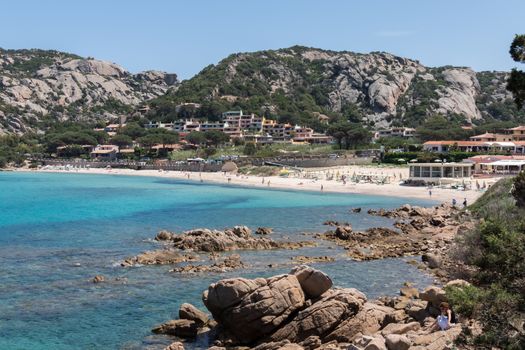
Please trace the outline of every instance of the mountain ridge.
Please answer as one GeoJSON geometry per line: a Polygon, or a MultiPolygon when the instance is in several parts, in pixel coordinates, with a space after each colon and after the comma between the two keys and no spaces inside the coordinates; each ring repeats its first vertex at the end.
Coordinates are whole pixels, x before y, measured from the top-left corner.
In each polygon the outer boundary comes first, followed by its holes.
{"type": "Polygon", "coordinates": [[[117,64],[53,50],[26,49],[22,50],[10,50],[0,49],[0,132],[21,132],[38,129],[38,123],[44,119],[82,121],[114,118],[121,113],[129,113],[136,106],[150,99],[163,95],[171,87],[176,87],[179,82],[176,75],[157,71],[148,71],[132,74],[117,64]]]}
{"type": "Polygon", "coordinates": [[[318,117],[325,114],[331,122],[346,120],[361,123],[375,129],[395,125],[417,126],[430,116],[439,114],[459,123],[479,123],[495,120],[524,120],[525,113],[514,105],[511,94],[504,89],[507,72],[477,72],[467,67],[427,67],[415,60],[380,51],[367,53],[327,50],[302,46],[293,46],[288,48],[231,54],[216,64],[210,65],[191,78],[179,82],[176,74],[153,71],[132,74],[117,64],[52,50],[0,50],[0,132],[20,132],[38,130],[41,120],[58,120],[87,121],[115,119],[119,114],[129,115],[139,106],[147,104],[152,108],[145,117],[154,120],[172,120],[184,117],[217,118],[226,110],[236,108],[289,122],[308,125],[320,130],[326,127],[318,117]],[[181,113],[175,106],[185,102],[194,102],[204,105],[200,110],[181,113]]]}
{"type": "Polygon", "coordinates": [[[518,111],[505,87],[506,72],[476,72],[467,67],[426,67],[418,61],[393,55],[386,52],[356,53],[348,51],[325,50],[300,46],[294,46],[289,48],[232,54],[215,65],[210,65],[192,78],[182,82],[178,90],[156,101],[166,111],[170,101],[176,103],[192,100],[216,101],[227,100],[226,107],[235,105],[252,112],[284,117],[307,124],[313,121],[312,113],[325,113],[331,115],[333,120],[348,118],[363,122],[373,127],[385,127],[392,124],[416,125],[432,114],[442,114],[454,119],[468,122],[495,119],[508,119],[523,118],[523,111],[518,111]],[[479,75],[484,79],[480,85],[479,75]],[[294,118],[293,113],[301,117],[294,118]]]}

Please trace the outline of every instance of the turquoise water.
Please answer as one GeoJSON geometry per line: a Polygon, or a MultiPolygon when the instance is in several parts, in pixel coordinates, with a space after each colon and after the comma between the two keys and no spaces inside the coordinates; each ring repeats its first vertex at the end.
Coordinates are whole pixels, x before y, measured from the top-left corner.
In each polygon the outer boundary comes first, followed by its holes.
{"type": "Polygon", "coordinates": [[[326,220],[350,221],[357,230],[391,223],[386,219],[348,212],[350,208],[358,206],[365,208],[393,207],[406,203],[428,205],[429,202],[387,197],[252,189],[152,178],[103,175],[8,173],[0,173],[0,349],[124,349],[161,348],[173,339],[151,335],[150,329],[158,323],[174,318],[181,303],[190,302],[202,308],[200,296],[210,283],[222,278],[237,276],[270,276],[288,271],[291,267],[290,258],[296,255],[335,255],[338,259],[333,263],[315,265],[331,275],[336,285],[361,289],[371,297],[383,294],[395,294],[405,280],[424,285],[432,280],[401,259],[357,263],[346,259],[342,250],[324,242],[318,247],[295,251],[246,252],[240,255],[250,268],[225,274],[179,275],[168,273],[169,266],[122,268],[118,262],[137,253],[158,247],[151,239],[161,229],[179,231],[198,227],[221,228],[239,225],[273,227],[275,239],[308,240],[308,232],[321,232],[327,229],[321,224],[326,220]],[[89,280],[96,274],[103,274],[111,282],[95,285],[89,280]],[[278,267],[267,268],[270,262],[278,267]]]}

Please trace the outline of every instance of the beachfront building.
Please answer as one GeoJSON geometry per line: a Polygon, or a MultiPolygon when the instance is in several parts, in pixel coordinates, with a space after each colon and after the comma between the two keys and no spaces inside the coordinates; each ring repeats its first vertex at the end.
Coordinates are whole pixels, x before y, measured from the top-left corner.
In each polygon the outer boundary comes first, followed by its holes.
{"type": "Polygon", "coordinates": [[[333,138],[324,134],[314,133],[313,129],[306,127],[279,122],[252,114],[244,114],[242,110],[223,112],[221,121],[203,121],[195,119],[183,119],[170,122],[150,122],[145,125],[145,129],[156,129],[161,128],[179,133],[182,140],[189,132],[196,131],[204,132],[212,130],[222,131],[232,139],[244,139],[249,142],[255,141],[258,143],[291,142],[318,144],[325,144],[333,142],[333,138]]]}
{"type": "Polygon", "coordinates": [[[525,154],[525,142],[512,141],[456,141],[452,140],[450,141],[428,141],[423,144],[423,148],[425,151],[442,153],[452,151],[484,153],[522,154],[525,154]]]}
{"type": "Polygon", "coordinates": [[[274,142],[272,136],[268,134],[263,135],[259,134],[245,134],[243,139],[247,142],[249,142],[257,144],[271,144],[274,142]]]}
{"type": "Polygon", "coordinates": [[[417,131],[413,128],[403,127],[394,127],[392,128],[379,130],[375,132],[374,137],[375,140],[383,138],[395,137],[406,138],[406,139],[415,137],[415,132],[417,131]]]}
{"type": "Polygon", "coordinates": [[[465,160],[463,161],[472,164],[473,174],[481,176],[491,176],[505,174],[515,174],[524,169],[525,165],[525,155],[478,155],[465,160]]]}
{"type": "Polygon", "coordinates": [[[472,163],[414,163],[409,165],[409,180],[421,180],[428,183],[449,183],[470,178],[472,175],[472,163]]]}
{"type": "Polygon", "coordinates": [[[498,160],[493,162],[486,163],[482,163],[483,168],[485,172],[489,174],[500,175],[515,175],[519,173],[525,169],[525,160],[509,159],[502,160],[498,160]]]}
{"type": "Polygon", "coordinates": [[[514,127],[516,128],[505,129],[504,133],[509,136],[511,142],[512,141],[525,141],[525,126],[521,125],[523,126],[514,127]]]}
{"type": "Polygon", "coordinates": [[[94,149],[90,154],[91,158],[101,160],[113,160],[117,158],[117,154],[119,153],[119,147],[115,145],[97,145],[94,149]]]}

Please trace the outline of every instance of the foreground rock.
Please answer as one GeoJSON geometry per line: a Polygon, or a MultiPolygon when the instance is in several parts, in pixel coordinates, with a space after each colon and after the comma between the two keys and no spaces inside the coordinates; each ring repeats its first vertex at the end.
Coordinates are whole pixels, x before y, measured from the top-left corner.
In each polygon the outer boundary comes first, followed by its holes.
{"type": "Polygon", "coordinates": [[[184,346],[183,343],[179,342],[173,342],[173,343],[168,346],[169,347],[164,348],[164,350],[184,350],[184,346]]]}
{"type": "Polygon", "coordinates": [[[156,265],[175,264],[185,262],[190,262],[199,261],[199,257],[195,255],[189,254],[182,254],[178,251],[171,249],[163,249],[159,250],[145,252],[134,257],[124,260],[120,266],[127,267],[139,264],[140,265],[156,265]]]}
{"type": "Polygon", "coordinates": [[[324,272],[317,270],[305,265],[301,265],[293,269],[290,273],[295,276],[298,280],[302,289],[306,295],[310,298],[316,298],[320,296],[332,287],[333,283],[329,276],[327,276],[324,272]]]}
{"type": "Polygon", "coordinates": [[[223,280],[211,285],[202,297],[205,305],[219,324],[232,333],[241,344],[249,344],[273,332],[295,311],[303,307],[305,303],[305,296],[297,277],[293,275],[282,275],[266,279],[260,278],[253,280],[241,278],[223,280]]]}
{"type": "MultiPolygon", "coordinates": [[[[433,317],[436,304],[444,300],[445,294],[441,288],[432,286],[420,292],[415,287],[405,286],[398,297],[386,297],[376,301],[368,301],[365,295],[353,288],[333,288],[329,276],[318,270],[303,265],[295,268],[288,274],[265,278],[250,279],[240,278],[225,279],[211,285],[203,295],[204,303],[213,316],[215,321],[210,321],[205,313],[188,304],[181,305],[180,320],[173,320],[155,328],[155,332],[191,338],[213,327],[216,337],[210,340],[214,344],[209,348],[218,350],[239,346],[260,350],[296,349],[409,350],[421,350],[425,349],[440,350],[450,349],[452,344],[462,332],[461,324],[444,331],[434,332],[431,328],[435,321],[433,317]]],[[[465,285],[464,281],[454,281],[453,285],[460,286],[465,285]]]]}
{"type": "MultiPolygon", "coordinates": [[[[180,234],[175,234],[165,231],[161,231],[155,239],[164,241],[171,244],[174,248],[187,251],[204,252],[221,252],[237,250],[256,250],[279,249],[296,249],[307,246],[315,246],[314,242],[278,242],[266,237],[254,237],[251,230],[245,226],[236,226],[232,228],[223,230],[197,229],[184,232],[180,234]]],[[[271,229],[264,227],[265,234],[269,233],[271,229]]]]}

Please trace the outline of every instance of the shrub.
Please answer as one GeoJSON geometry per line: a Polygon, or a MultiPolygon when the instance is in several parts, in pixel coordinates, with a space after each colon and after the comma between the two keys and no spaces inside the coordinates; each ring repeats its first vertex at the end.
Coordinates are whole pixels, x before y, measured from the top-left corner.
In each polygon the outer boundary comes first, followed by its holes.
{"type": "Polygon", "coordinates": [[[511,193],[516,200],[516,203],[518,207],[525,207],[525,171],[521,171],[518,176],[514,179],[512,191],[511,193]]]}
{"type": "Polygon", "coordinates": [[[486,292],[479,288],[472,285],[461,287],[451,286],[445,288],[447,298],[453,307],[456,312],[462,316],[470,318],[471,317],[478,313],[479,309],[482,305],[482,299],[486,297],[486,292]]]}

